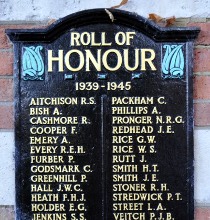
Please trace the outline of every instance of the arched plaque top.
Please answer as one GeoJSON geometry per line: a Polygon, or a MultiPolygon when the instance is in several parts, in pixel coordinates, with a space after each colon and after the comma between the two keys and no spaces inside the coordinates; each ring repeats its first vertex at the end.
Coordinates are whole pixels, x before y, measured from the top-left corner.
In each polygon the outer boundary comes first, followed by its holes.
{"type": "Polygon", "coordinates": [[[46,42],[50,43],[56,39],[68,30],[71,29],[93,24],[99,24],[122,25],[136,30],[146,35],[155,41],[159,42],[164,41],[172,42],[179,41],[190,41],[195,39],[200,31],[200,29],[196,27],[176,27],[164,28],[157,25],[153,22],[143,17],[133,13],[125,11],[113,9],[108,9],[111,14],[107,13],[107,10],[103,9],[94,9],[90,10],[87,10],[75,13],[58,20],[54,23],[45,29],[7,29],[6,32],[12,42],[46,42]],[[112,13],[113,18],[109,18],[112,13]]]}

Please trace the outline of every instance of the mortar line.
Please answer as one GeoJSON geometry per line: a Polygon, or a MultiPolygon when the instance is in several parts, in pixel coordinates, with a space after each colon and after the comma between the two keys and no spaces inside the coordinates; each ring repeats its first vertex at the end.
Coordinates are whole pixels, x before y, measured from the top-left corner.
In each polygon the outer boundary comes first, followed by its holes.
{"type": "Polygon", "coordinates": [[[0,128],[0,132],[13,132],[14,134],[14,129],[10,128],[11,129],[4,128],[0,128]]]}
{"type": "Polygon", "coordinates": [[[193,102],[194,104],[201,103],[210,103],[210,100],[208,99],[194,99],[193,102]]]}
{"type": "Polygon", "coordinates": [[[210,49],[210,45],[208,44],[204,45],[206,44],[201,45],[203,44],[197,44],[199,45],[195,45],[194,48],[197,49],[206,49],[204,48],[209,49],[210,49]]]}
{"type": "Polygon", "coordinates": [[[196,126],[195,124],[195,130],[210,130],[210,125],[206,126],[201,125],[203,126],[196,126]]]}
{"type": "Polygon", "coordinates": [[[12,101],[0,101],[0,106],[13,106],[14,104],[14,102],[12,101]]]}
{"type": "Polygon", "coordinates": [[[193,74],[195,75],[206,76],[210,75],[210,72],[194,72],[193,74]]]}
{"type": "Polygon", "coordinates": [[[0,75],[0,79],[13,79],[13,75],[0,75]]]}
{"type": "Polygon", "coordinates": [[[11,44],[11,48],[0,48],[0,52],[13,52],[13,49],[11,44]]]}

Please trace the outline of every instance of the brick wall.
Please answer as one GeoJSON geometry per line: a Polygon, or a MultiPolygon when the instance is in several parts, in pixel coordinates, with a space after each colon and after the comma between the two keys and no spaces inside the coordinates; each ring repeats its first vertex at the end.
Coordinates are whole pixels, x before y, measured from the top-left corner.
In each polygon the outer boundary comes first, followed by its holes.
{"type": "Polygon", "coordinates": [[[14,188],[14,176],[9,175],[8,173],[14,172],[14,157],[13,155],[8,156],[8,154],[14,154],[14,147],[8,146],[9,145],[14,144],[14,129],[13,100],[14,102],[13,93],[13,46],[7,37],[5,33],[5,29],[19,29],[42,28],[48,24],[33,23],[29,23],[29,24],[21,22],[21,24],[11,22],[7,23],[3,22],[5,23],[0,23],[0,152],[1,150],[0,157],[5,157],[9,158],[9,166],[5,160],[2,164],[0,160],[0,220],[15,220],[14,205],[14,197],[14,188]],[[1,194],[2,190],[10,191],[9,193],[5,192],[4,196],[12,196],[12,200],[8,198],[2,198],[1,194]],[[7,185],[7,181],[12,182],[7,185]],[[12,177],[12,180],[6,180],[12,177]],[[5,154],[2,156],[2,152],[5,154]],[[12,159],[13,163],[10,163],[12,159]],[[13,139],[11,140],[7,139],[13,139]],[[10,149],[13,148],[13,150],[10,149]]]}
{"type": "Polygon", "coordinates": [[[12,129],[14,128],[13,121],[13,46],[12,44],[7,37],[5,33],[6,28],[7,29],[22,29],[41,28],[45,26],[46,25],[38,23],[32,24],[1,24],[0,22],[0,129],[12,129]]]}
{"type": "Polygon", "coordinates": [[[194,53],[194,98],[195,118],[195,125],[198,126],[209,126],[210,124],[210,61],[209,63],[210,57],[210,22],[197,23],[193,22],[195,23],[189,23],[188,26],[195,26],[195,25],[201,28],[201,32],[197,40],[196,41],[194,53]]]}
{"type": "MultiPolygon", "coordinates": [[[[210,134],[210,62],[210,21],[207,19],[202,19],[202,21],[189,19],[178,19],[176,23],[180,26],[198,26],[201,28],[201,32],[195,44],[194,55],[194,108],[195,110],[194,115],[196,128],[203,134],[203,130],[206,134],[210,134]]],[[[26,24],[15,22],[12,23],[0,23],[0,134],[7,132],[13,133],[14,126],[13,125],[13,50],[12,45],[7,38],[5,34],[5,29],[20,28],[20,29],[27,28],[38,28],[46,26],[48,24],[34,23],[26,24]]],[[[204,197],[200,196],[195,202],[196,206],[195,211],[195,220],[206,220],[210,219],[210,202],[210,195],[208,195],[208,200],[201,199],[204,197]]],[[[201,181],[200,172],[203,172],[200,167],[209,167],[208,161],[206,161],[201,158],[197,158],[196,164],[197,180],[195,183],[195,187],[197,187],[198,194],[206,194],[200,186],[201,181]],[[199,159],[203,163],[201,165],[199,159]]],[[[9,204],[1,205],[0,201],[0,220],[14,220],[14,215],[13,206],[8,206],[9,204]]],[[[204,139],[195,141],[195,148],[199,151],[204,139]]],[[[210,143],[210,138],[204,135],[209,144],[210,143]]],[[[205,148],[209,154],[208,146],[208,145],[205,148]]],[[[201,135],[197,135],[198,140],[201,135]]],[[[210,175],[206,173],[207,176],[210,175]]]]}
{"type": "MultiPolygon", "coordinates": [[[[195,43],[194,56],[194,110],[195,126],[205,128],[210,130],[209,125],[210,127],[210,22],[206,20],[203,22],[192,22],[188,23],[188,26],[197,26],[201,28],[201,31],[198,38],[195,43]]],[[[197,206],[195,210],[195,220],[206,220],[210,219],[210,207],[202,207],[202,204],[196,203],[197,206]]],[[[202,170],[198,171],[202,173],[202,170]]],[[[210,175],[207,172],[206,175],[210,175]]]]}

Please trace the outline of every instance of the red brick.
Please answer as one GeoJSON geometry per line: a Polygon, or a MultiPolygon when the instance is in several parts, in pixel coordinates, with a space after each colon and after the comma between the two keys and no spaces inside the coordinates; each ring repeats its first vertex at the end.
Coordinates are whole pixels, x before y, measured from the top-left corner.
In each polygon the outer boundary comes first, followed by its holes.
{"type": "Polygon", "coordinates": [[[13,106],[0,106],[0,129],[12,129],[14,128],[13,115],[13,106]]]}
{"type": "Polygon", "coordinates": [[[0,101],[12,101],[13,99],[13,80],[11,79],[0,79],[0,101]]]}
{"type": "Polygon", "coordinates": [[[195,76],[194,79],[194,99],[210,99],[210,76],[195,76]]]}
{"type": "Polygon", "coordinates": [[[198,126],[209,126],[210,124],[210,103],[195,103],[194,106],[194,111],[195,125],[198,126]]]}
{"type": "Polygon", "coordinates": [[[210,207],[206,207],[202,208],[203,207],[197,207],[195,210],[195,220],[209,220],[210,218],[210,207]]]}
{"type": "Polygon", "coordinates": [[[210,49],[204,48],[198,48],[194,50],[194,72],[209,72],[210,70],[210,49]]]}
{"type": "Polygon", "coordinates": [[[195,43],[198,45],[199,43],[199,45],[203,45],[210,44],[210,23],[188,23],[188,26],[193,26],[200,27],[201,31],[198,36],[198,38],[197,38],[195,43]]]}
{"type": "Polygon", "coordinates": [[[13,53],[8,51],[0,51],[0,75],[12,75],[13,73],[13,53]]]}
{"type": "Polygon", "coordinates": [[[14,207],[12,206],[0,206],[0,219],[3,220],[14,220],[15,218],[14,207]]]}
{"type": "Polygon", "coordinates": [[[5,32],[6,29],[27,29],[38,28],[42,28],[46,26],[38,24],[36,25],[20,25],[16,24],[18,25],[0,25],[0,49],[7,49],[12,47],[12,44],[8,38],[5,32]]]}

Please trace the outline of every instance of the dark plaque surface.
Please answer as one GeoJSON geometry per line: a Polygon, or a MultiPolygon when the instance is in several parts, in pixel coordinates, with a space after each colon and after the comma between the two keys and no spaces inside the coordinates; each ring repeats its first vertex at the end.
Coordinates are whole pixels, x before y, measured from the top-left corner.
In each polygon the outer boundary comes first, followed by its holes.
{"type": "Polygon", "coordinates": [[[16,162],[16,220],[170,220],[193,220],[193,117],[192,94],[192,65],[193,41],[199,32],[198,28],[161,28],[142,17],[118,10],[97,9],[74,14],[58,21],[47,29],[41,30],[7,30],[7,34],[14,43],[15,55],[15,118],[16,162]]]}

